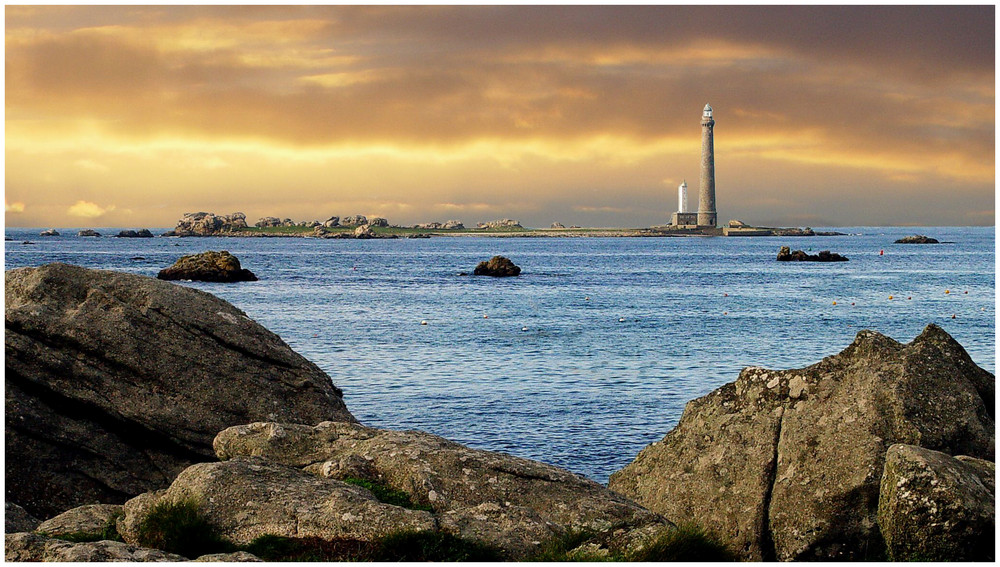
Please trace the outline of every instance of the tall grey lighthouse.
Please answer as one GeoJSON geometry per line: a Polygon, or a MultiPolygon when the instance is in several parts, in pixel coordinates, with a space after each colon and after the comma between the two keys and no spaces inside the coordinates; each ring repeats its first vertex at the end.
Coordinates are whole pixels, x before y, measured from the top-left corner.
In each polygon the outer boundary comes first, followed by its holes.
{"type": "Polygon", "coordinates": [[[705,104],[701,121],[702,131],[702,147],[699,202],[697,217],[697,225],[701,227],[717,227],[717,222],[715,187],[714,144],[714,135],[713,131],[715,123],[711,104],[705,104]]]}

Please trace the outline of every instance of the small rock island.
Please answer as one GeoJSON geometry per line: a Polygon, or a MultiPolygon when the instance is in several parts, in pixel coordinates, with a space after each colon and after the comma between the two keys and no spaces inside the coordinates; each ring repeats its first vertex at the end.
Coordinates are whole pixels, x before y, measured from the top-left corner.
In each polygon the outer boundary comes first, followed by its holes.
{"type": "Polygon", "coordinates": [[[474,271],[474,275],[483,275],[495,277],[512,277],[517,276],[521,273],[521,268],[515,265],[512,261],[505,257],[501,256],[494,256],[488,261],[483,261],[478,264],[474,271]]]}
{"type": "Polygon", "coordinates": [[[924,235],[913,235],[911,236],[907,236],[897,240],[893,243],[900,244],[937,244],[940,242],[938,240],[924,235]]]}
{"type": "Polygon", "coordinates": [[[257,281],[258,279],[250,270],[242,268],[238,259],[227,251],[208,251],[203,253],[180,257],[172,266],[162,270],[157,274],[157,278],[163,280],[186,280],[210,282],[226,282],[257,281]]]}
{"type": "Polygon", "coordinates": [[[777,261],[798,261],[821,262],[835,262],[848,261],[848,258],[839,254],[833,253],[827,250],[821,251],[814,256],[800,250],[790,251],[790,247],[782,246],[779,250],[777,257],[777,261]]]}

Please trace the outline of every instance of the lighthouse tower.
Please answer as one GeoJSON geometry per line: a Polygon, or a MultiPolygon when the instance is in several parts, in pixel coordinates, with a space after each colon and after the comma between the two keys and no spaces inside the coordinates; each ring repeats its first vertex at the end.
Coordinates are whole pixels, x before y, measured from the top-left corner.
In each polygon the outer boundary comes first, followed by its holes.
{"type": "Polygon", "coordinates": [[[677,213],[684,213],[689,212],[687,208],[687,187],[686,180],[684,180],[681,185],[678,186],[678,206],[677,213]]]}
{"type": "Polygon", "coordinates": [[[716,227],[717,221],[715,190],[714,143],[714,127],[713,108],[707,103],[704,108],[701,121],[702,131],[702,152],[699,199],[699,203],[697,215],[697,225],[704,227],[716,227]]]}

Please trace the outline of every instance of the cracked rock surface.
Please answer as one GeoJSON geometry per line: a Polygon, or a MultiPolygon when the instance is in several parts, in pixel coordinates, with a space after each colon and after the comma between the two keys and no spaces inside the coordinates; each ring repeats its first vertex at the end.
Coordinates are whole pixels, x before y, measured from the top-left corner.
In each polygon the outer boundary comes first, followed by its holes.
{"type": "MultiPolygon", "coordinates": [[[[247,457],[287,468],[295,474],[310,477],[309,483],[325,483],[345,491],[338,479],[355,478],[371,481],[408,494],[414,503],[430,507],[432,513],[420,512],[433,520],[435,529],[496,545],[516,559],[536,550],[539,544],[573,530],[603,531],[614,528],[641,534],[629,542],[638,546],[661,529],[671,528],[670,522],[589,479],[550,465],[495,452],[473,449],[425,432],[381,430],[347,422],[324,422],[313,427],[264,422],[227,428],[214,439],[217,456],[225,462],[246,462],[247,457]]],[[[240,507],[240,494],[234,494],[234,509],[240,507]]],[[[217,492],[210,495],[218,500],[217,492]]]]}
{"type": "Polygon", "coordinates": [[[744,369],[737,380],[689,403],[678,425],[660,441],[645,448],[629,466],[611,476],[609,487],[676,522],[695,521],[732,542],[735,550],[746,560],[856,560],[879,557],[885,548],[876,519],[885,454],[894,443],[905,443],[954,455],[966,455],[990,461],[994,460],[994,376],[975,364],[961,346],[941,328],[930,324],[916,339],[905,345],[873,331],[862,331],[844,351],[803,369],[773,371],[754,367],[744,369]]]}
{"type": "Polygon", "coordinates": [[[278,336],[262,327],[229,303],[201,291],[147,277],[55,263],[35,268],[21,268],[5,272],[6,501],[17,503],[34,516],[45,518],[82,504],[121,503],[134,495],[166,486],[182,470],[194,462],[213,460],[212,440],[217,432],[236,424],[267,420],[314,424],[326,420],[354,420],[328,375],[292,350],[278,336]]]}

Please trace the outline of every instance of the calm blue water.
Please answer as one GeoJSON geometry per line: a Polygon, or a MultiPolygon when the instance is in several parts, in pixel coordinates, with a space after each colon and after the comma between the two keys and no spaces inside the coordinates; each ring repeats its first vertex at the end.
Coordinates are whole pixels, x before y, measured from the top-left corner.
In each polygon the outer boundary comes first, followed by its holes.
{"type": "Polygon", "coordinates": [[[349,409],[367,426],[425,430],[475,447],[502,451],[562,466],[602,482],[676,425],[686,402],[736,378],[742,367],[799,368],[841,351],[860,329],[874,329],[907,342],[931,322],[939,324],[964,345],[975,361],[995,374],[995,245],[993,228],[863,228],[838,228],[852,236],[795,238],[456,238],[376,240],[321,240],[298,238],[77,238],[77,229],[64,229],[62,237],[39,237],[38,230],[5,229],[14,242],[5,242],[6,269],[58,261],[153,276],[180,256],[206,250],[229,250],[260,278],[259,282],[232,284],[186,283],[232,302],[327,372],[344,392],[349,409]],[[523,268],[522,277],[505,279],[456,276],[495,254],[505,255],[523,268]],[[847,263],[780,263],[773,260],[780,245],[816,251],[827,249],[849,256],[847,263]],[[894,239],[919,232],[950,243],[938,245],[893,245],[894,239]]]}

